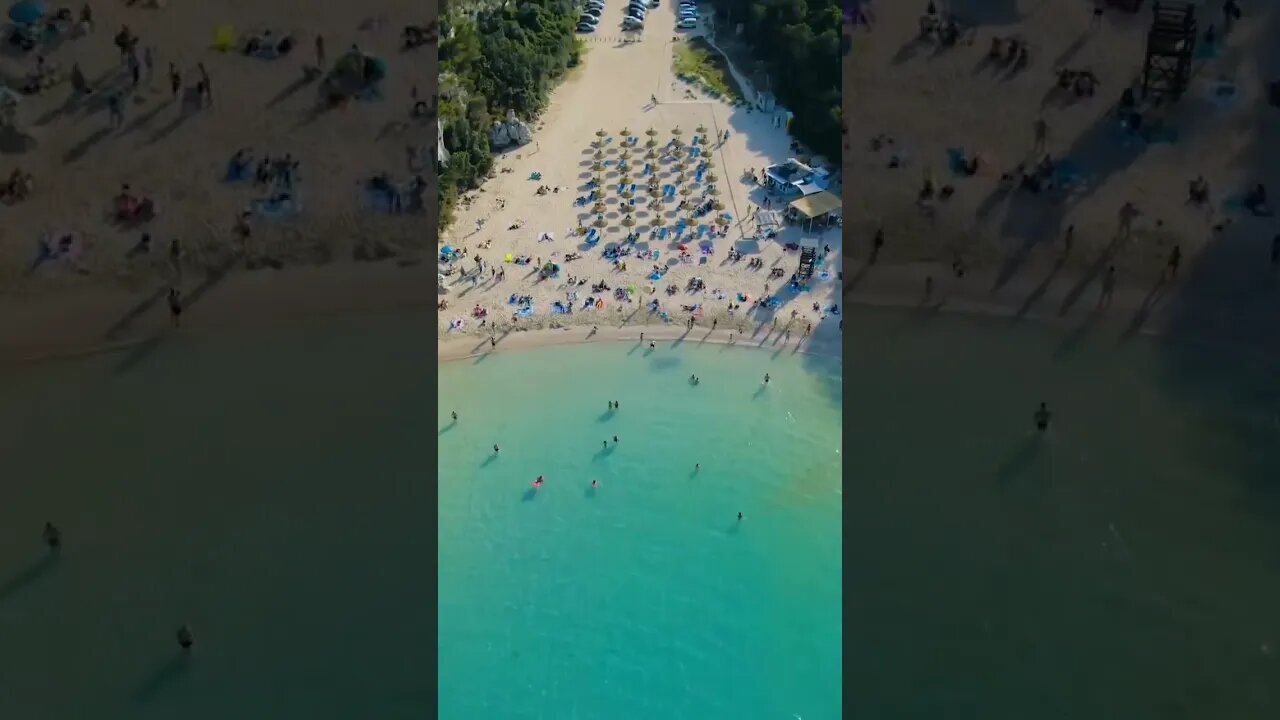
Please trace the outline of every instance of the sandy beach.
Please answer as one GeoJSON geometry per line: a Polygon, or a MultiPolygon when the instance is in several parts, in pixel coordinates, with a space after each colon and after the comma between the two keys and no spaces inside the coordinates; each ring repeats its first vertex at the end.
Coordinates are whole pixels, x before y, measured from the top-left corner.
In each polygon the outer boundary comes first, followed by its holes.
{"type": "MultiPolygon", "coordinates": [[[[0,236],[0,295],[1,315],[35,315],[48,325],[2,324],[0,346],[62,346],[107,305],[120,315],[160,288],[174,285],[191,294],[212,275],[263,274],[278,268],[352,265],[361,259],[387,258],[409,263],[420,256],[434,226],[434,187],[426,143],[435,137],[424,116],[414,116],[415,91],[425,99],[434,69],[433,47],[403,48],[403,28],[427,24],[427,10],[420,4],[395,0],[321,7],[291,0],[248,5],[230,0],[196,3],[91,3],[92,29],[80,21],[80,6],[72,8],[59,36],[24,52],[10,43],[0,60],[0,72],[15,93],[40,75],[39,92],[19,95],[13,126],[3,137],[4,175],[20,170],[30,181],[20,194],[6,193],[8,219],[0,236]],[[318,112],[321,80],[353,46],[382,62],[386,77],[374,89],[339,106],[318,112]],[[425,208],[391,212],[364,184],[381,172],[408,192],[415,175],[431,181],[425,208]],[[133,199],[150,201],[155,216],[123,219],[117,212],[125,184],[133,199]],[[286,155],[296,166],[259,182],[251,175],[264,158],[283,165],[286,155]],[[232,157],[243,148],[249,177],[228,178],[232,157]],[[132,39],[133,59],[114,45],[125,25],[132,39]],[[235,227],[246,209],[249,237],[241,240],[235,227]],[[263,48],[254,56],[242,51],[254,37],[263,48]],[[209,93],[200,93],[201,65],[209,77],[209,93]],[[174,239],[180,242],[176,272],[170,251],[174,239]],[[220,34],[232,44],[226,51],[215,48],[220,34]],[[324,58],[318,57],[317,38],[323,37],[324,58]]],[[[163,301],[151,313],[163,319],[167,311],[163,301]]]]}
{"type": "Polygon", "coordinates": [[[853,49],[845,57],[846,177],[846,302],[921,299],[929,276],[937,293],[1023,317],[1114,324],[1139,331],[1218,335],[1225,328],[1260,336],[1274,334],[1280,301],[1272,243],[1280,228],[1273,217],[1254,214],[1243,207],[1246,192],[1260,183],[1275,188],[1280,145],[1280,111],[1268,103],[1266,84],[1280,78],[1280,56],[1272,44],[1280,13],[1262,3],[1242,2],[1243,16],[1224,39],[1221,3],[1199,3],[1198,40],[1189,86],[1181,100],[1155,107],[1139,102],[1147,133],[1124,131],[1115,112],[1124,88],[1139,83],[1151,14],[1149,3],[1135,14],[1108,7],[1095,23],[1091,3],[956,0],[936,3],[940,18],[954,12],[961,34],[954,47],[919,35],[924,3],[861,2],[867,22],[844,27],[853,49]],[[1056,179],[1039,194],[1017,186],[1018,166],[1032,170],[1048,155],[1056,179]],[[987,58],[993,41],[1021,40],[1029,50],[1026,68],[987,58]],[[1096,81],[1093,96],[1058,86],[1058,71],[1090,72],[1096,81]],[[1108,267],[1115,267],[1115,296],[1107,310],[1096,312],[1108,267]],[[1199,176],[1209,185],[1205,202],[1190,202],[1188,186],[1199,176]],[[1121,232],[1119,216],[1127,202],[1137,211],[1130,232],[1121,232]],[[877,230],[885,240],[876,263],[868,262],[877,230]],[[977,158],[977,172],[969,175],[956,161],[977,158]],[[1182,255],[1176,274],[1168,266],[1175,246],[1182,255]],[[931,182],[935,194],[922,200],[925,182],[931,182]],[[1218,38],[1211,45],[1205,36],[1212,25],[1218,38]]]}
{"type": "MultiPolygon", "coordinates": [[[[694,315],[699,326],[757,322],[749,299],[732,315],[727,306],[739,293],[754,300],[780,289],[799,266],[799,252],[784,249],[787,243],[827,246],[825,282],[816,278],[811,290],[778,310],[780,324],[792,319],[798,328],[814,323],[814,334],[824,334],[837,326],[835,317],[825,312],[837,294],[840,242],[839,228],[814,233],[787,225],[776,238],[755,240],[757,225],[747,219],[764,200],[763,190],[744,179],[745,174],[791,158],[790,140],[772,112],[749,112],[699,92],[673,75],[673,45],[691,35],[674,29],[675,11],[669,6],[654,8],[638,41],[625,43],[618,27],[625,7],[609,6],[596,33],[581,36],[588,45],[583,62],[554,93],[549,110],[538,120],[531,143],[499,158],[496,177],[468,197],[440,244],[468,253],[454,264],[460,269],[446,278],[438,327],[443,339],[458,334],[485,337],[514,330],[576,325],[629,326],[660,324],[663,310],[680,331],[690,314],[681,307],[700,306],[694,315]],[[589,193],[597,149],[610,164],[618,161],[626,130],[635,137],[632,182],[640,185],[639,202],[648,203],[640,167],[651,137],[660,153],[673,138],[689,145],[696,134],[708,137],[710,168],[703,183],[690,178],[675,199],[634,211],[634,227],[626,226],[616,186],[617,165],[605,167],[604,213],[574,202],[589,193]],[[733,218],[727,236],[714,238],[710,255],[699,255],[699,238],[650,237],[655,218],[670,230],[689,213],[676,210],[680,199],[696,201],[718,199],[733,218]],[[629,229],[641,234],[624,270],[602,256],[602,250],[625,242],[629,229]],[[601,215],[607,223],[596,246],[573,234],[580,225],[590,230],[601,215]],[[559,276],[539,281],[536,269],[546,261],[561,265],[559,276]],[[516,317],[512,296],[525,296],[533,305],[526,317],[516,317]],[[483,259],[488,267],[473,283],[462,271],[475,272],[475,258],[483,259]],[[573,308],[573,313],[553,314],[552,304],[560,300],[573,308]],[[694,277],[704,281],[704,289],[691,293],[686,287],[694,277]],[[728,250],[735,247],[745,254],[741,260],[729,261],[728,250]],[[588,297],[604,299],[600,310],[586,307],[588,297]],[[635,288],[625,300],[616,300],[618,289],[635,288]],[[664,269],[661,281],[650,280],[655,265],[664,269]],[[507,256],[532,260],[525,266],[506,261],[507,256]],[[691,251],[686,263],[679,258],[682,243],[691,251]],[[656,298],[662,310],[651,313],[646,305],[656,298]],[[719,196],[705,195],[711,183],[719,187],[719,196]],[[591,287],[602,280],[609,289],[593,292],[591,287]],[[754,257],[764,263],[758,270],[748,266],[754,257]],[[783,276],[768,277],[775,266],[783,276]],[[569,278],[587,282],[568,286],[569,278]],[[553,191],[538,194],[541,185],[553,191]]],[[[653,161],[662,184],[677,185],[674,157],[653,161]]],[[[719,211],[702,218],[701,223],[714,223],[719,211]]]]}

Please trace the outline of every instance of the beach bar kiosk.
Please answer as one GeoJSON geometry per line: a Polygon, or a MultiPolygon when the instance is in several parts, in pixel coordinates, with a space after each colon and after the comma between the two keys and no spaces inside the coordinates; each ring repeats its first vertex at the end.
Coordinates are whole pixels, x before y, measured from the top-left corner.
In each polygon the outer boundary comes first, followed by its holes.
{"type": "Polygon", "coordinates": [[[792,198],[810,195],[826,190],[830,174],[824,170],[812,168],[792,157],[785,162],[769,166],[764,169],[764,185],[768,191],[792,198]]]}
{"type": "Polygon", "coordinates": [[[813,231],[815,226],[821,229],[826,228],[838,223],[839,217],[837,213],[842,208],[842,199],[830,191],[823,191],[810,194],[792,201],[788,206],[787,215],[788,220],[799,223],[805,223],[806,231],[813,231]]]}

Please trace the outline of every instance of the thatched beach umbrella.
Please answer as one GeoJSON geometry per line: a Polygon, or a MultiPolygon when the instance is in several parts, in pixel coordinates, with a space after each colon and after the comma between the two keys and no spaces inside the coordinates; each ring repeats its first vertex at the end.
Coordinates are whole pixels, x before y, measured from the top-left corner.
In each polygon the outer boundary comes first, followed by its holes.
{"type": "Polygon", "coordinates": [[[576,229],[576,233],[579,235],[585,235],[588,229],[583,225],[580,224],[576,229]]]}
{"type": "Polygon", "coordinates": [[[623,138],[629,138],[634,134],[630,132],[628,128],[624,127],[620,134],[623,138]]]}
{"type": "Polygon", "coordinates": [[[680,158],[684,157],[684,151],[681,147],[677,146],[671,153],[673,157],[680,158]]]}
{"type": "Polygon", "coordinates": [[[707,190],[708,193],[713,196],[717,196],[720,195],[720,191],[717,185],[710,185],[707,190]]]}
{"type": "Polygon", "coordinates": [[[604,213],[607,209],[606,203],[601,202],[597,202],[592,206],[592,211],[598,215],[604,213]]]}
{"type": "Polygon", "coordinates": [[[606,227],[608,223],[604,217],[600,214],[593,223],[594,226],[598,228],[602,228],[606,227]]]}
{"type": "Polygon", "coordinates": [[[706,129],[705,125],[699,124],[696,129],[697,133],[701,134],[705,134],[707,131],[707,127],[706,129]]]}
{"type": "Polygon", "coordinates": [[[596,160],[603,160],[606,156],[604,150],[597,150],[592,157],[596,160]]]}
{"type": "Polygon", "coordinates": [[[598,172],[603,171],[605,167],[601,161],[597,160],[591,165],[591,169],[598,172]]]}
{"type": "Polygon", "coordinates": [[[626,227],[632,227],[637,223],[631,215],[626,215],[621,222],[622,225],[626,227]]]}
{"type": "Polygon", "coordinates": [[[597,130],[595,134],[598,138],[602,138],[607,137],[608,133],[602,128],[597,130]]]}
{"type": "Polygon", "coordinates": [[[716,211],[723,211],[726,206],[719,200],[717,199],[713,201],[712,206],[716,211]]]}
{"type": "Polygon", "coordinates": [[[713,183],[717,181],[718,177],[714,171],[708,171],[704,176],[708,183],[713,183]]]}
{"type": "Polygon", "coordinates": [[[721,213],[717,218],[718,224],[728,224],[733,220],[726,214],[721,213]]]}
{"type": "Polygon", "coordinates": [[[655,185],[649,187],[648,194],[655,199],[661,197],[661,191],[659,187],[655,185]]]}
{"type": "Polygon", "coordinates": [[[645,159],[649,160],[653,160],[657,158],[658,154],[656,150],[651,147],[644,155],[645,159]]]}
{"type": "Polygon", "coordinates": [[[645,131],[645,134],[652,138],[660,134],[652,127],[651,127],[645,131]]]}
{"type": "Polygon", "coordinates": [[[657,141],[652,138],[645,142],[645,147],[650,149],[654,148],[658,145],[657,141]]]}
{"type": "Polygon", "coordinates": [[[620,194],[622,198],[627,199],[631,199],[634,195],[629,186],[623,190],[620,194]]]}
{"type": "Polygon", "coordinates": [[[631,155],[629,150],[624,148],[619,155],[620,159],[625,160],[630,159],[631,155]]]}
{"type": "Polygon", "coordinates": [[[679,126],[677,126],[672,130],[672,134],[676,136],[677,138],[683,134],[683,132],[679,126]]]}
{"type": "Polygon", "coordinates": [[[655,228],[659,227],[663,225],[663,221],[659,216],[654,216],[649,222],[650,226],[655,228]]]}
{"type": "Polygon", "coordinates": [[[679,189],[679,194],[686,197],[692,194],[693,191],[691,187],[687,185],[684,186],[679,189]]]}

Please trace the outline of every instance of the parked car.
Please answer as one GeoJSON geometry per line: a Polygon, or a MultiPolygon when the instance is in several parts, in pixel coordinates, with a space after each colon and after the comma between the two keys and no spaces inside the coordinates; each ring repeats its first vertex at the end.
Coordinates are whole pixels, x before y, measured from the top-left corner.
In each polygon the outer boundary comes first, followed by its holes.
{"type": "Polygon", "coordinates": [[[597,8],[589,8],[584,11],[584,14],[599,19],[602,13],[602,10],[597,8]]]}
{"type": "Polygon", "coordinates": [[[637,11],[641,13],[647,13],[648,9],[642,0],[634,0],[628,5],[628,10],[637,11]]]}
{"type": "Polygon", "coordinates": [[[582,33],[592,33],[596,28],[596,26],[586,23],[579,23],[577,26],[577,32],[582,33]]]}
{"type": "Polygon", "coordinates": [[[624,19],[622,27],[626,30],[643,30],[644,26],[643,21],[637,19],[633,17],[628,17],[624,19]]]}
{"type": "Polygon", "coordinates": [[[629,20],[640,25],[644,25],[644,18],[639,16],[633,15],[628,15],[624,18],[624,22],[629,20]]]}
{"type": "Polygon", "coordinates": [[[599,23],[599,18],[583,14],[579,19],[579,24],[588,24],[595,28],[599,23]]]}
{"type": "Polygon", "coordinates": [[[677,24],[677,28],[682,29],[695,29],[697,26],[697,20],[694,18],[683,18],[677,24]]]}
{"type": "Polygon", "coordinates": [[[634,16],[643,21],[647,17],[646,12],[642,10],[637,8],[628,8],[627,15],[634,16]]]}

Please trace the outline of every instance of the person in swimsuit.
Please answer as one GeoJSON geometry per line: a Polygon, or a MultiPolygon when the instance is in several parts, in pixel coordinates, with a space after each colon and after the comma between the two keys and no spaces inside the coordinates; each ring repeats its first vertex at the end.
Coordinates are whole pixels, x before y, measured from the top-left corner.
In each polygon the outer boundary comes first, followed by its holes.
{"type": "Polygon", "coordinates": [[[533,483],[534,488],[540,488],[544,481],[544,477],[540,474],[533,483]]]}
{"type": "Polygon", "coordinates": [[[602,447],[603,449],[607,449],[608,447],[608,441],[606,440],[604,441],[602,441],[602,447]]]}
{"type": "Polygon", "coordinates": [[[458,418],[458,414],[454,411],[452,412],[451,413],[451,417],[452,421],[457,422],[458,418]]]}
{"type": "Polygon", "coordinates": [[[591,488],[596,489],[598,486],[597,480],[593,479],[591,482],[591,488]]]}
{"type": "Polygon", "coordinates": [[[493,447],[493,450],[495,454],[499,454],[499,446],[496,442],[493,447]]]}
{"type": "Polygon", "coordinates": [[[652,341],[650,341],[649,347],[650,349],[654,349],[655,347],[655,343],[652,341]]]}
{"type": "Polygon", "coordinates": [[[613,442],[616,443],[618,442],[618,438],[615,434],[613,437],[613,442]]]}
{"type": "Polygon", "coordinates": [[[1049,411],[1045,402],[1041,402],[1034,416],[1035,423],[1038,431],[1043,432],[1047,430],[1051,417],[1051,412],[1049,411]]]}
{"type": "Polygon", "coordinates": [[[61,542],[61,531],[50,522],[46,522],[43,531],[43,537],[44,541],[51,551],[57,552],[60,548],[61,542]]]}
{"type": "Polygon", "coordinates": [[[767,372],[764,378],[764,383],[766,383],[767,384],[770,380],[770,376],[767,372]]]}
{"type": "Polygon", "coordinates": [[[743,518],[743,514],[740,510],[737,514],[737,518],[740,522],[743,518]]]}

